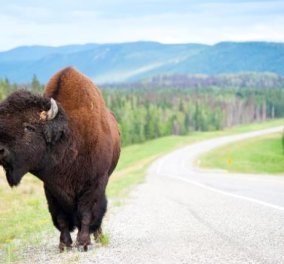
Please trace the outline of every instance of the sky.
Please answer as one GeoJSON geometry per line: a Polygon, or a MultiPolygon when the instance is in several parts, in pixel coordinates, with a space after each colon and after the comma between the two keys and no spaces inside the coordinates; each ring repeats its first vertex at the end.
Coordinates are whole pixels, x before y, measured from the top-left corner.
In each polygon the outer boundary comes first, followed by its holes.
{"type": "Polygon", "coordinates": [[[58,46],[72,44],[97,43],[114,43],[134,41],[156,41],[164,43],[201,43],[212,44],[222,41],[267,41],[284,42],[284,0],[250,0],[246,1],[242,0],[150,0],[43,0],[12,0],[8,1],[0,0],[1,7],[0,12],[0,32],[1,36],[0,51],[8,50],[15,47],[25,45],[41,45],[58,46]]]}

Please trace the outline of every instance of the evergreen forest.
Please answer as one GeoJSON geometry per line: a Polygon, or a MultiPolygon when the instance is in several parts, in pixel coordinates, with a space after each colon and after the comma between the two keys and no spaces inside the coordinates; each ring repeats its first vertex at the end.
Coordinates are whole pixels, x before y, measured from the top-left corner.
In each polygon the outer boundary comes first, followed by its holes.
{"type": "MultiPolygon", "coordinates": [[[[143,142],[147,140],[169,135],[184,135],[196,131],[206,131],[219,130],[241,124],[251,123],[284,116],[284,78],[274,74],[263,74],[247,73],[243,74],[212,76],[192,76],[182,75],[160,76],[134,83],[106,84],[100,86],[107,105],[114,113],[119,123],[121,131],[123,146],[143,142]]],[[[27,89],[35,93],[42,93],[44,88],[35,75],[29,84],[18,84],[10,83],[8,79],[0,80],[0,99],[2,100],[12,92],[18,89],[27,89]]]]}

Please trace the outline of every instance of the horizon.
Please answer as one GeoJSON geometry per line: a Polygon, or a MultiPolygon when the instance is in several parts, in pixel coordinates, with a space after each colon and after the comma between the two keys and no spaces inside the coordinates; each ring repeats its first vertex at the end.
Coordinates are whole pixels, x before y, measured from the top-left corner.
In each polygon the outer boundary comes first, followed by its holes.
{"type": "Polygon", "coordinates": [[[284,28],[280,25],[284,25],[284,2],[279,0],[246,0],[202,0],[197,2],[192,0],[178,0],[174,1],[150,0],[139,1],[121,0],[117,1],[111,0],[105,3],[98,1],[84,0],[79,3],[74,0],[63,0],[59,1],[51,0],[47,2],[28,0],[24,2],[17,0],[14,1],[2,3],[0,12],[1,30],[1,36],[0,51],[7,51],[20,46],[52,46],[81,45],[89,43],[107,44],[144,41],[149,40],[166,44],[185,44],[198,43],[212,45],[221,42],[249,42],[254,41],[277,42],[284,43],[284,28]]]}

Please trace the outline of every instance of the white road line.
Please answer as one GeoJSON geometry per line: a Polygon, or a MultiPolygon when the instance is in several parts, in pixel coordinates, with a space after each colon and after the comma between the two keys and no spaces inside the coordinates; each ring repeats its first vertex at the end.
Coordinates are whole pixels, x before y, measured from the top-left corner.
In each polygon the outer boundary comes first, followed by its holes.
{"type": "Polygon", "coordinates": [[[195,181],[189,180],[185,178],[181,177],[176,177],[165,174],[159,174],[159,175],[173,179],[175,179],[186,182],[187,183],[192,184],[205,189],[215,192],[225,195],[240,199],[252,202],[265,206],[275,209],[279,210],[284,211],[284,207],[279,206],[269,203],[259,200],[240,195],[234,194],[229,192],[223,191],[219,189],[208,186],[195,181]]]}

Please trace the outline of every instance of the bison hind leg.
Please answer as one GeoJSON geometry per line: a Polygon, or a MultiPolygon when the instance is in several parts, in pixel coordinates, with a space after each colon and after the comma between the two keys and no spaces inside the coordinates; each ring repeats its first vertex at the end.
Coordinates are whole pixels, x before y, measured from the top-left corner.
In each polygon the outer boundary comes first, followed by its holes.
{"type": "Polygon", "coordinates": [[[107,208],[107,200],[105,196],[105,194],[98,202],[96,206],[93,210],[92,215],[93,213],[93,220],[91,225],[90,226],[90,233],[92,233],[94,234],[94,238],[96,242],[100,242],[103,234],[101,226],[103,218],[106,212],[107,208]]]}
{"type": "Polygon", "coordinates": [[[94,233],[94,238],[95,242],[99,243],[101,241],[103,234],[102,228],[100,226],[94,233]]]}

